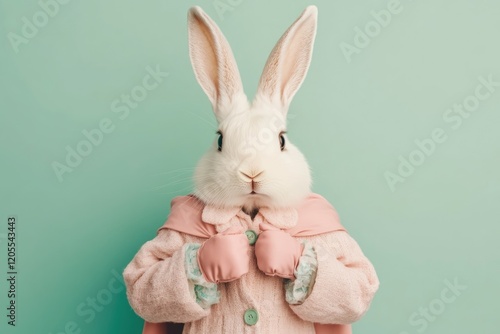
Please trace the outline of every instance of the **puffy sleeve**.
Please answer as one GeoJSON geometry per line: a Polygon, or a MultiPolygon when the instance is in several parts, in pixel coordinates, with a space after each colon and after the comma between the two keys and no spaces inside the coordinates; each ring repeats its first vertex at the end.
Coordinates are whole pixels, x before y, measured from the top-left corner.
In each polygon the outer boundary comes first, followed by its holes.
{"type": "Polygon", "coordinates": [[[301,318],[307,321],[326,324],[349,324],[359,320],[368,309],[373,298],[379,286],[379,281],[373,265],[365,256],[356,241],[345,231],[337,231],[309,238],[316,255],[317,265],[314,281],[307,287],[308,295],[302,303],[290,304],[291,309],[301,318]]]}
{"type": "Polygon", "coordinates": [[[127,291],[127,297],[131,306],[138,315],[149,322],[190,322],[198,320],[210,314],[210,301],[218,302],[216,287],[205,284],[196,274],[196,267],[187,267],[197,253],[193,253],[193,245],[201,243],[204,239],[191,237],[187,240],[186,235],[169,229],[162,229],[155,238],[145,243],[124,270],[123,274],[127,291]],[[203,293],[212,295],[208,302],[202,297],[203,293]]]}

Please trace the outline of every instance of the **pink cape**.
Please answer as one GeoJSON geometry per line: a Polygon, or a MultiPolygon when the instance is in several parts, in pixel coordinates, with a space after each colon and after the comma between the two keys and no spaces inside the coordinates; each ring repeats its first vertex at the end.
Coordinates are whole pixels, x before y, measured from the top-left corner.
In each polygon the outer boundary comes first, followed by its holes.
{"type": "MultiPolygon", "coordinates": [[[[297,207],[298,219],[297,223],[294,227],[284,230],[292,236],[297,237],[304,237],[317,235],[337,231],[345,231],[334,208],[328,201],[318,194],[311,194],[297,207]]],[[[163,229],[168,229],[198,237],[207,239],[218,233],[217,232],[214,225],[206,223],[202,219],[202,214],[205,204],[192,195],[175,197],[172,201],[170,214],[163,226],[158,229],[157,233],[163,229]]],[[[166,323],[153,323],[145,322],[143,330],[143,334],[181,334],[183,329],[182,324],[166,323]]],[[[351,325],[327,324],[316,324],[315,325],[316,334],[352,334],[351,325]]]]}

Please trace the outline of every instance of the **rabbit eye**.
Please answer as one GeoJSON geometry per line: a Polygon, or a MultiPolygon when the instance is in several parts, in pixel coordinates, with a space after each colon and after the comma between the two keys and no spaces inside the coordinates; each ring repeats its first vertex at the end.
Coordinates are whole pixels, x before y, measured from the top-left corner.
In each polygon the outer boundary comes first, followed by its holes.
{"type": "Polygon", "coordinates": [[[223,136],[221,132],[217,132],[218,136],[219,134],[218,143],[218,151],[220,152],[222,150],[223,136]]]}
{"type": "Polygon", "coordinates": [[[284,133],[280,133],[279,138],[280,144],[280,148],[282,152],[285,148],[285,140],[284,133]]]}

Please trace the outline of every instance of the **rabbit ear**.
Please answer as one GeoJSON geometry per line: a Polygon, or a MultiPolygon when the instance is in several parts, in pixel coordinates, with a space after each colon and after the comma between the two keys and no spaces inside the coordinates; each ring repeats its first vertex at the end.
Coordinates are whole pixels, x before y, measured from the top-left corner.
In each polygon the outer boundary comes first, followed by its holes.
{"type": "Polygon", "coordinates": [[[308,6],[297,20],[288,29],[277,43],[269,56],[261,77],[257,93],[257,98],[267,98],[272,103],[286,112],[293,97],[301,85],[306,75],[310,64],[317,25],[317,6],[308,6]]]}
{"type": "Polygon", "coordinates": [[[214,21],[199,7],[196,6],[189,9],[188,17],[189,54],[196,78],[211,102],[215,113],[218,120],[224,117],[226,113],[234,109],[234,104],[238,102],[240,98],[244,96],[242,84],[239,72],[231,49],[226,39],[214,21]]]}

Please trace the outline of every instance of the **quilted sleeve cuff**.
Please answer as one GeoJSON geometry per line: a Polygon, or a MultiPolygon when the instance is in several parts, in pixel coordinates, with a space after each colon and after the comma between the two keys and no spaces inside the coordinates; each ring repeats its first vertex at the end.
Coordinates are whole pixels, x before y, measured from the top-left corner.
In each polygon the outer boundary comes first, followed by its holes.
{"type": "Polygon", "coordinates": [[[317,271],[318,263],[313,246],[308,242],[304,242],[304,249],[298,265],[294,272],[295,280],[285,279],[285,295],[286,301],[290,304],[301,304],[306,299],[313,287],[317,271]]]}
{"type": "Polygon", "coordinates": [[[207,309],[212,305],[218,303],[220,299],[220,293],[217,288],[217,284],[205,280],[198,265],[197,258],[198,249],[200,248],[201,244],[191,243],[184,245],[186,247],[185,254],[185,266],[186,274],[191,287],[193,286],[195,300],[202,308],[207,309]]]}

